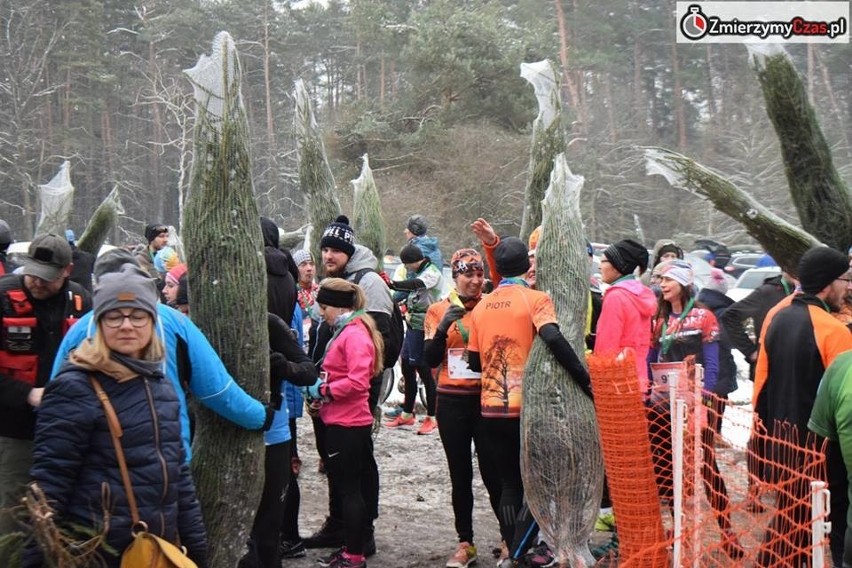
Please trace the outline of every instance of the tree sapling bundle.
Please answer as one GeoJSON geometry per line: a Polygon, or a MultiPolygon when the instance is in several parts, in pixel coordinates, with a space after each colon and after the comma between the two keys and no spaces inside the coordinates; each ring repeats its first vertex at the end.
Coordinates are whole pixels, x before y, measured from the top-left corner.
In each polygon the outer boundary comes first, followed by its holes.
{"type": "MultiPolygon", "coordinates": [[[[250,163],[248,122],[240,93],[241,71],[233,40],[227,32],[220,32],[214,40],[211,56],[202,55],[194,68],[186,71],[194,87],[196,102],[195,148],[190,196],[186,205],[184,235],[188,256],[188,273],[192,316],[219,354],[228,370],[250,395],[260,399],[269,389],[266,279],[259,216],[253,191],[250,163]]],[[[194,440],[193,473],[207,526],[211,566],[235,566],[245,550],[263,479],[263,439],[259,433],[241,429],[200,407],[194,440]]]]}
{"type": "Polygon", "coordinates": [[[645,152],[646,170],[649,175],[656,174],[661,175],[673,186],[710,200],[716,208],[742,224],[750,235],[760,242],[763,247],[782,268],[792,274],[796,273],[799,259],[806,250],[819,243],[813,236],[778,217],[726,178],[683,155],[663,148],[647,148],[645,152]]]}
{"type": "Polygon", "coordinates": [[[79,249],[94,255],[98,254],[101,247],[106,240],[109,234],[118,225],[118,217],[125,212],[120,203],[118,186],[116,185],[113,189],[95,210],[77,244],[79,249]]]}
{"type": "Polygon", "coordinates": [[[543,60],[538,62],[521,64],[521,76],[533,86],[539,109],[538,114],[534,122],[530,154],[528,181],[525,189],[520,238],[526,242],[534,229],[541,224],[542,214],[542,201],[549,183],[555,157],[566,149],[566,143],[563,126],[562,106],[559,94],[560,89],[558,75],[550,61],[543,60]]]}
{"type": "Polygon", "coordinates": [[[351,182],[354,188],[353,214],[352,225],[358,242],[371,250],[378,260],[378,270],[382,270],[386,244],[385,225],[381,210],[381,204],[380,199],[369,163],[367,153],[363,157],[362,169],[359,177],[351,182]]]}
{"type": "MultiPolygon", "coordinates": [[[[598,427],[593,402],[557,361],[541,338],[536,336],[524,373],[521,424],[521,458],[525,499],[546,540],[552,547],[561,566],[582,567],[595,564],[587,543],[598,514],[603,484],[603,460],[598,427]]],[[[583,177],[571,174],[563,153],[556,158],[543,206],[544,214],[540,239],[536,248],[536,288],[549,293],[554,303],[560,328],[574,350],[581,358],[584,351],[584,325],[589,296],[589,264],[579,206],[583,177]]]]}
{"type": "MultiPolygon", "coordinates": [[[[306,87],[301,79],[296,81],[295,86],[296,114],[295,118],[296,136],[299,153],[299,185],[307,200],[309,212],[308,218],[314,230],[320,235],[326,226],[342,213],[335,189],[335,184],[306,87]]],[[[321,259],[318,237],[311,245],[311,251],[315,259],[321,259]]],[[[322,262],[317,262],[318,270],[321,270],[322,262]]]]}
{"type": "Polygon", "coordinates": [[[70,162],[65,160],[59,170],[49,183],[38,186],[41,205],[40,217],[35,231],[36,235],[47,233],[52,233],[58,235],[63,235],[68,227],[73,202],[74,188],[70,179],[70,162]]]}
{"type": "Polygon", "coordinates": [[[830,247],[846,252],[852,243],[852,199],[848,188],[834,166],[830,148],[824,137],[813,107],[809,101],[805,87],[790,58],[783,47],[773,44],[747,44],[764,96],[767,112],[778,136],[791,196],[803,228],[830,247]]]}

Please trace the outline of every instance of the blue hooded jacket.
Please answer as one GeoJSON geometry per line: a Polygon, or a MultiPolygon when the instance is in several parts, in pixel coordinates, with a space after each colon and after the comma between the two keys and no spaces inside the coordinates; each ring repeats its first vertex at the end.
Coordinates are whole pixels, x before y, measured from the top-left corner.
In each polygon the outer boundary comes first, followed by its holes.
{"type": "MultiPolygon", "coordinates": [[[[161,303],[158,307],[158,324],[161,336],[164,340],[166,356],[166,376],[172,383],[179,399],[182,436],[187,462],[191,460],[189,416],[184,388],[180,382],[177,356],[179,339],[185,343],[191,370],[188,389],[204,406],[228,420],[248,430],[258,430],[263,427],[266,417],[266,410],[263,404],[246,393],[230,375],[218,355],[202,332],[187,316],[161,303]]],[[[93,313],[89,312],[70,328],[59,347],[50,378],[55,378],[69,354],[85,339],[94,335],[93,313]]]]}

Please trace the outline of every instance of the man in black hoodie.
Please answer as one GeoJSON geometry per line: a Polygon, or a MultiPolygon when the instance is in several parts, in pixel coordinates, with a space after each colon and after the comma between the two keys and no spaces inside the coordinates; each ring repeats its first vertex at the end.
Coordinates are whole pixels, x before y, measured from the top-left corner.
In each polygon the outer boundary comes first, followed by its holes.
{"type": "Polygon", "coordinates": [[[261,226],[264,243],[264,254],[268,283],[267,287],[268,301],[268,311],[280,317],[286,324],[292,322],[297,296],[298,269],[289,252],[279,248],[279,233],[277,225],[268,218],[261,217],[261,226]]]}

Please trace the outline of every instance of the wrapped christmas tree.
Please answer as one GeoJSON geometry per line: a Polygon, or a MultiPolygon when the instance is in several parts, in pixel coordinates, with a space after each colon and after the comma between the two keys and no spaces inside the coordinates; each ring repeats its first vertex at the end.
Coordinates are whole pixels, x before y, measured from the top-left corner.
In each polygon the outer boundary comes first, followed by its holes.
{"type": "Polygon", "coordinates": [[[538,114],[534,122],[530,154],[529,172],[525,192],[520,237],[525,242],[534,229],[542,223],[542,201],[550,180],[550,175],[555,158],[566,149],[566,144],[563,126],[562,107],[559,95],[560,87],[557,73],[549,60],[543,60],[538,62],[521,64],[521,76],[533,86],[539,109],[538,114]]]}
{"type": "Polygon", "coordinates": [[[368,155],[364,154],[362,169],[359,177],[351,182],[354,188],[353,216],[352,225],[358,242],[371,250],[378,260],[378,271],[383,269],[383,260],[386,248],[385,223],[382,215],[380,199],[369,163],[368,155]]]}
{"type": "MultiPolygon", "coordinates": [[[[594,561],[587,544],[596,520],[603,487],[603,460],[594,403],[558,362],[540,337],[536,337],[525,368],[523,383],[523,410],[521,414],[521,454],[524,497],[546,540],[551,546],[561,566],[581,567],[594,565],[594,561]]],[[[560,328],[576,353],[584,353],[584,326],[589,298],[589,266],[579,206],[583,177],[571,174],[563,153],[555,161],[545,199],[541,236],[536,249],[536,287],[549,293],[554,303],[560,328]]]]}
{"type": "MultiPolygon", "coordinates": [[[[296,114],[295,120],[296,136],[299,153],[299,183],[307,201],[308,209],[308,218],[316,235],[321,235],[325,227],[342,213],[336,193],[335,182],[327,158],[325,150],[306,87],[302,80],[297,80],[295,86],[296,114]]],[[[311,251],[315,259],[321,259],[319,245],[320,238],[316,238],[311,244],[311,251]]],[[[317,270],[321,271],[322,262],[317,262],[317,270]]]]}
{"type": "Polygon", "coordinates": [[[68,225],[73,203],[74,188],[70,178],[70,162],[66,160],[52,179],[47,184],[39,185],[39,198],[41,205],[39,220],[36,227],[35,234],[52,233],[58,235],[64,235],[68,225]]]}
{"type": "MultiPolygon", "coordinates": [[[[196,113],[191,189],[185,212],[184,238],[188,259],[192,319],[204,332],[230,372],[247,392],[257,398],[264,397],[269,387],[266,281],[260,225],[251,176],[248,123],[240,92],[241,70],[234,42],[228,32],[221,32],[214,38],[211,56],[202,55],[195,67],[186,71],[195,91],[196,113]]],[[[259,433],[243,430],[199,406],[193,449],[193,472],[210,543],[209,566],[236,566],[245,549],[263,481],[263,439],[259,433]]]]}

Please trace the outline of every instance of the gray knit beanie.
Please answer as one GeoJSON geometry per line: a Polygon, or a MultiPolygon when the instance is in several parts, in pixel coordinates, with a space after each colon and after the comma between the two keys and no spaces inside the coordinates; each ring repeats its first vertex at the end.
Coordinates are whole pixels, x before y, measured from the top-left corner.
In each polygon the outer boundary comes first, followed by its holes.
{"type": "Polygon", "coordinates": [[[130,264],[124,264],[119,271],[103,274],[94,290],[93,307],[93,314],[96,321],[107,311],[123,308],[141,309],[149,313],[156,322],[159,298],[155,282],[147,273],[137,266],[130,264]]]}

